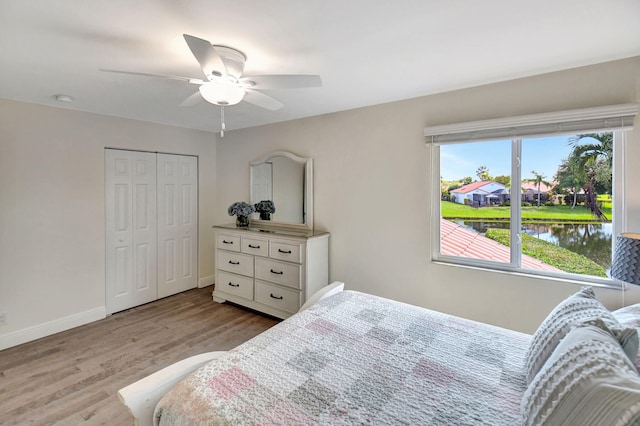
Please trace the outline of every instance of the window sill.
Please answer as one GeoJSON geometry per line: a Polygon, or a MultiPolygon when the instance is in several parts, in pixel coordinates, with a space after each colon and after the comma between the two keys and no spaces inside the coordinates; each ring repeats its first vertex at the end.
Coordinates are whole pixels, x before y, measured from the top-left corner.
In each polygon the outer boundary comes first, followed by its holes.
{"type": "Polygon", "coordinates": [[[574,285],[586,286],[590,286],[615,290],[626,290],[626,285],[624,282],[601,278],[593,277],[583,277],[570,275],[572,277],[560,277],[543,273],[531,273],[526,271],[504,268],[504,269],[491,266],[468,263],[461,263],[459,258],[456,258],[456,261],[448,261],[445,259],[431,259],[432,264],[442,265],[448,267],[455,267],[487,272],[502,274],[506,274],[513,277],[520,277],[532,279],[536,279],[574,285]]]}

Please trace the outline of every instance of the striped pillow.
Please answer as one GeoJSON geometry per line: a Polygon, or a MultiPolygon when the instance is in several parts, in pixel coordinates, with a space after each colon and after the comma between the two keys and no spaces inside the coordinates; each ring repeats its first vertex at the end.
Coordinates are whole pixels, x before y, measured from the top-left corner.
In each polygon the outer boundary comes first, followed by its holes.
{"type": "Polygon", "coordinates": [[[631,425],[640,423],[640,378],[633,365],[604,323],[598,319],[597,326],[585,325],[574,328],[560,343],[527,389],[523,397],[521,406],[524,425],[613,425],[631,425]]]}
{"type": "MultiPolygon", "coordinates": [[[[585,322],[598,318],[602,319],[609,329],[615,333],[619,333],[623,328],[607,308],[598,301],[591,287],[585,287],[580,291],[561,302],[547,317],[537,329],[525,354],[525,361],[524,366],[527,379],[530,383],[557,345],[569,332],[572,328],[585,322]]],[[[630,358],[635,360],[638,350],[638,333],[634,335],[619,335],[620,343],[630,358]]]]}

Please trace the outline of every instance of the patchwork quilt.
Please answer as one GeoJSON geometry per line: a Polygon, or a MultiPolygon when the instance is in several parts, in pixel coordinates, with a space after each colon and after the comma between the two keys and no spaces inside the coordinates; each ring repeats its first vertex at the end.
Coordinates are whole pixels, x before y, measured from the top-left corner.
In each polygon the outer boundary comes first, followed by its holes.
{"type": "Polygon", "coordinates": [[[321,301],[311,308],[293,316],[194,372],[163,397],[156,409],[155,416],[160,425],[212,425],[216,424],[299,425],[325,424],[338,425],[364,424],[449,425],[520,425],[520,402],[526,387],[522,357],[532,336],[354,291],[345,291],[321,301]]]}

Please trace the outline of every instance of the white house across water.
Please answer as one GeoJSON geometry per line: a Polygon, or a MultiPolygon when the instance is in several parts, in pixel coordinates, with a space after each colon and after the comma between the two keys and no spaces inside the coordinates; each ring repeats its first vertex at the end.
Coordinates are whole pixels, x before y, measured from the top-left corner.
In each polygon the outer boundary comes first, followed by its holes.
{"type": "Polygon", "coordinates": [[[451,191],[451,201],[461,204],[471,205],[476,207],[480,207],[488,205],[497,204],[509,200],[509,195],[505,185],[491,181],[478,181],[458,188],[451,191]]]}

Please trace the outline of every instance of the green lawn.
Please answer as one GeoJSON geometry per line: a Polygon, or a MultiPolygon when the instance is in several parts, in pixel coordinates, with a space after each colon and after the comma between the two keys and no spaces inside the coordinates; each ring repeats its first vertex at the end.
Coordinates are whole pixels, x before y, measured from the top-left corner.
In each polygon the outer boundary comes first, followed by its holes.
{"type": "MultiPolygon", "coordinates": [[[[526,234],[521,234],[522,240],[522,252],[547,264],[569,273],[607,277],[605,270],[599,265],[586,257],[555,245],[526,234]]],[[[510,231],[501,229],[488,229],[486,233],[486,237],[494,240],[508,247],[510,246],[510,231]]]]}
{"type": "MultiPolygon", "coordinates": [[[[545,206],[538,207],[534,206],[528,207],[522,207],[522,218],[529,220],[554,220],[570,222],[573,221],[597,221],[590,211],[582,206],[576,206],[573,210],[568,206],[563,205],[545,206]]],[[[510,207],[488,207],[476,208],[447,201],[441,201],[441,214],[443,218],[474,219],[508,219],[510,216],[510,207]]],[[[611,219],[611,204],[603,203],[602,211],[607,218],[611,219]]]]}
{"type": "Polygon", "coordinates": [[[606,195],[598,195],[598,201],[601,203],[602,207],[600,207],[604,210],[606,208],[611,209],[612,207],[612,200],[611,195],[604,194],[606,195]]]}

